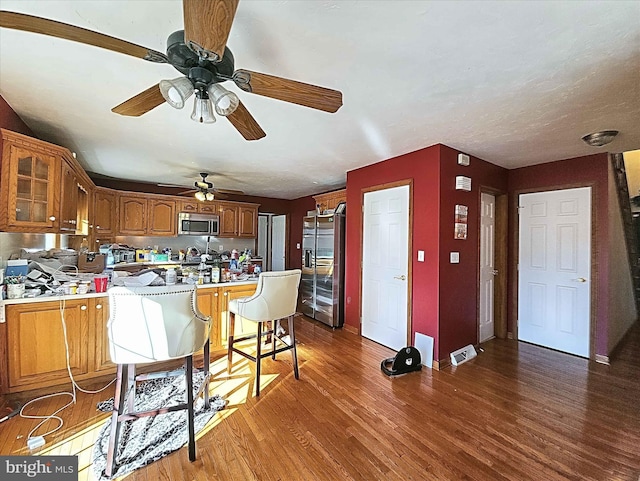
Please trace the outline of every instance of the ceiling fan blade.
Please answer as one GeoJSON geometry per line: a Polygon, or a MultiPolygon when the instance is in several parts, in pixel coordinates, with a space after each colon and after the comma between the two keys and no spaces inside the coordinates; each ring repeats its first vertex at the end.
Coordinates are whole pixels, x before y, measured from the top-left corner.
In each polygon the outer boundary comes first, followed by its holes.
{"type": "Polygon", "coordinates": [[[91,45],[158,63],[167,63],[168,59],[165,54],[157,51],[113,37],[79,27],[52,20],[20,13],[5,11],[0,11],[0,27],[8,28],[46,35],[91,45]]]}
{"type": "Polygon", "coordinates": [[[339,91],[304,83],[279,77],[247,70],[239,69],[234,72],[233,80],[239,88],[248,92],[332,113],[336,112],[342,105],[342,93],[339,91]]]}
{"type": "Polygon", "coordinates": [[[253,140],[257,140],[266,136],[266,134],[246,108],[242,102],[239,102],[238,106],[234,112],[226,117],[245,139],[250,141],[253,140]]]}
{"type": "Polygon", "coordinates": [[[244,195],[245,193],[244,191],[229,189],[220,189],[214,188],[213,190],[215,194],[223,194],[240,195],[244,195]]]}
{"type": "Polygon", "coordinates": [[[165,100],[161,94],[158,83],[137,95],[120,104],[112,109],[112,112],[122,115],[129,116],[140,116],[144,114],[165,102],[165,100]]]}
{"type": "Polygon", "coordinates": [[[185,43],[199,55],[205,57],[214,62],[222,60],[226,44],[238,4],[239,0],[183,0],[183,8],[185,39],[185,43]]]}

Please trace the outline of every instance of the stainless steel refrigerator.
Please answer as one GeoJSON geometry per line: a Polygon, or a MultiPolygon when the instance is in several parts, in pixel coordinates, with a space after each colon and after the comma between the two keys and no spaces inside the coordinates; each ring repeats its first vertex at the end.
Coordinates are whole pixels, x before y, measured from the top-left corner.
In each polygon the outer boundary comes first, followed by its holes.
{"type": "Polygon", "coordinates": [[[303,223],[302,258],[302,274],[300,287],[302,308],[302,312],[306,315],[332,327],[341,327],[344,323],[344,263],[345,241],[345,214],[335,214],[317,215],[305,217],[303,223]]]}

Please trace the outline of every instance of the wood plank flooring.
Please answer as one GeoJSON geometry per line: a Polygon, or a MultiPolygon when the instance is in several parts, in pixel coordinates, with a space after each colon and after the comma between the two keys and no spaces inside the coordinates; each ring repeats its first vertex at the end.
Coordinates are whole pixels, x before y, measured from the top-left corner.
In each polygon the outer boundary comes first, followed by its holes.
{"type": "MultiPolygon", "coordinates": [[[[236,355],[233,373],[227,377],[225,358],[214,360],[212,390],[228,400],[227,408],[216,415],[196,440],[198,459],[190,464],[186,447],[123,478],[130,481],[195,480],[369,481],[376,480],[557,480],[638,481],[640,477],[640,325],[636,324],[609,366],[511,340],[493,340],[486,343],[476,359],[441,371],[427,370],[391,379],[380,373],[380,361],[392,354],[390,350],[343,330],[333,331],[316,322],[301,317],[296,319],[300,380],[294,380],[289,352],[280,354],[277,361],[263,360],[262,391],[259,399],[252,396],[254,365],[236,355]]],[[[108,415],[95,411],[96,402],[112,396],[113,387],[100,394],[78,394],[77,403],[61,413],[65,426],[49,437],[40,454],[78,454],[81,480],[94,480],[90,466],[93,441],[108,415]]],[[[38,421],[16,417],[0,425],[0,454],[29,454],[25,437],[38,421]]],[[[44,400],[31,411],[48,413],[67,402],[66,398],[44,400]]]]}

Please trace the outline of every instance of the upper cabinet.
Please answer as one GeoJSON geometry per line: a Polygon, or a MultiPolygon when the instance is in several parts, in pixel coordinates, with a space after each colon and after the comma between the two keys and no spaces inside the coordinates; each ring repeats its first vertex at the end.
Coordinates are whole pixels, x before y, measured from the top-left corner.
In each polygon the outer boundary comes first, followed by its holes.
{"type": "Polygon", "coordinates": [[[112,237],[117,235],[117,209],[118,205],[117,200],[117,192],[110,189],[100,187],[96,187],[94,194],[94,209],[93,226],[95,237],[112,237]]]}
{"type": "Polygon", "coordinates": [[[340,202],[346,202],[346,189],[339,190],[323,194],[319,194],[313,197],[316,202],[317,209],[322,213],[326,212],[324,211],[335,209],[340,202]]]}
{"type": "Polygon", "coordinates": [[[90,234],[89,225],[89,214],[93,187],[91,182],[82,169],[72,157],[64,155],[62,160],[61,177],[61,195],[59,221],[59,228],[60,232],[87,236],[90,234]]]}
{"type": "Polygon", "coordinates": [[[238,237],[255,238],[257,233],[257,219],[258,205],[232,202],[218,201],[218,213],[220,220],[220,237],[238,237]]]}
{"type": "Polygon", "coordinates": [[[61,148],[29,137],[2,129],[2,154],[0,192],[0,230],[19,232],[56,232],[59,226],[58,216],[59,202],[59,176],[61,157],[61,148]]]}
{"type": "Polygon", "coordinates": [[[176,201],[157,196],[151,197],[147,195],[128,193],[121,193],[119,203],[119,217],[120,221],[119,230],[119,235],[143,235],[166,236],[175,236],[177,227],[176,214],[176,201]]]}
{"type": "Polygon", "coordinates": [[[191,200],[182,200],[178,201],[179,205],[180,212],[199,213],[203,213],[216,214],[218,210],[218,204],[214,202],[201,202],[195,199],[191,200]]]}

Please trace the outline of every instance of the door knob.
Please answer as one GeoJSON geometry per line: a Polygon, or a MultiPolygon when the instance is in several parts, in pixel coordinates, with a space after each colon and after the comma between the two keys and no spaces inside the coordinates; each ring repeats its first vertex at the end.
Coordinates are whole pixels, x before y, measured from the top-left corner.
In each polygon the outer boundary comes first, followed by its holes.
{"type": "Polygon", "coordinates": [[[403,280],[403,281],[406,280],[406,276],[405,275],[402,275],[398,276],[394,276],[394,279],[403,280]]]}
{"type": "Polygon", "coordinates": [[[498,274],[498,270],[492,270],[491,273],[493,276],[497,276],[498,274]]]}
{"type": "Polygon", "coordinates": [[[579,278],[573,279],[571,280],[573,281],[583,283],[587,282],[587,279],[582,277],[579,278]]]}

